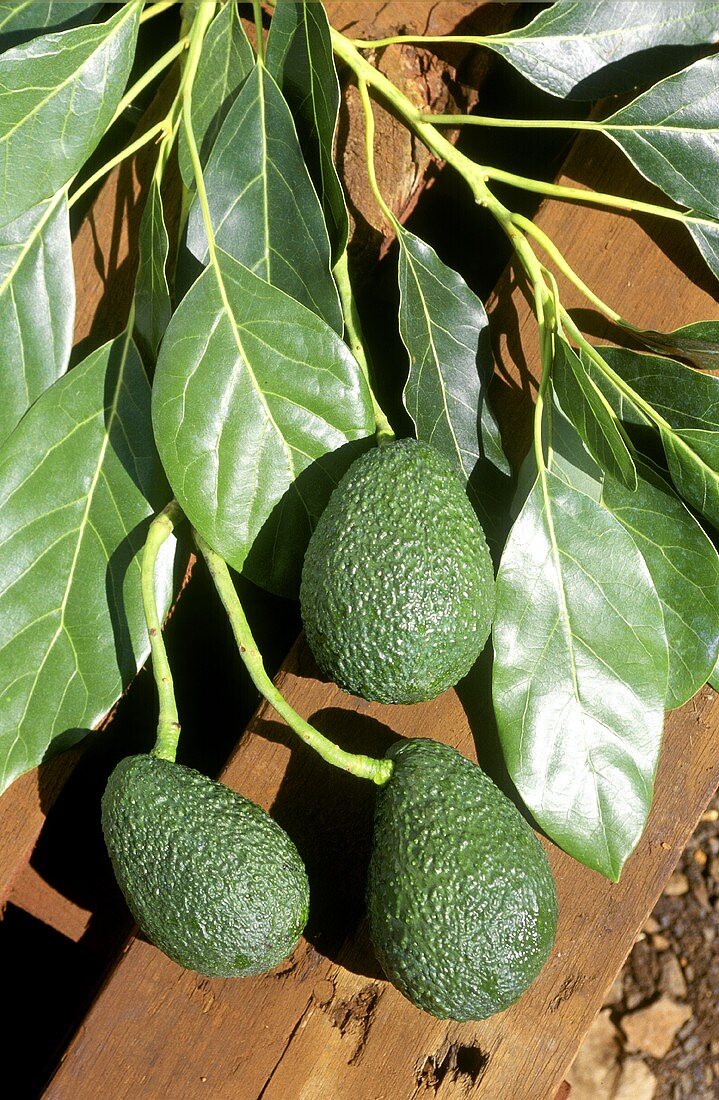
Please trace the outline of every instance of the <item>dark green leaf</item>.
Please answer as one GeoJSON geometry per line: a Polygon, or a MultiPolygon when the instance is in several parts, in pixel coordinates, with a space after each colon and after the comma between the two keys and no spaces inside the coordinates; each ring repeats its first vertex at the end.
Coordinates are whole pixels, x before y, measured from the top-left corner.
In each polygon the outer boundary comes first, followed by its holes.
{"type": "Polygon", "coordinates": [[[707,682],[714,690],[719,692],[719,659],[714,669],[709,677],[707,682]]]}
{"type": "Polygon", "coordinates": [[[74,0],[46,0],[42,2],[35,0],[11,0],[0,4],[0,52],[19,45],[49,30],[57,31],[90,22],[103,4],[93,2],[74,2],[74,0]]]}
{"type": "Polygon", "coordinates": [[[668,709],[676,708],[690,699],[707,680],[714,667],[719,649],[719,555],[699,524],[665,481],[646,464],[641,464],[637,490],[630,492],[611,477],[604,482],[603,502],[632,535],[647,564],[663,607],[665,628],[668,640],[669,668],[668,690],[665,704],[668,709]]]}
{"type": "Polygon", "coordinates": [[[541,11],[529,25],[482,41],[504,57],[534,84],[557,96],[589,100],[628,90],[661,76],[696,56],[696,52],[678,49],[716,42],[719,36],[716,0],[673,0],[662,3],[648,3],[644,0],[559,0],[548,9],[541,11]]]}
{"type": "MultiPolygon", "coordinates": [[[[663,421],[658,426],[672,479],[684,499],[719,529],[719,378],[695,370],[673,360],[618,348],[600,347],[599,351],[612,369],[622,377],[641,398],[655,409],[663,421]]],[[[622,418],[631,423],[648,423],[646,416],[624,399],[613,402],[622,418]]],[[[609,391],[615,385],[607,383],[609,391]]]]}
{"type": "Polygon", "coordinates": [[[641,554],[618,520],[588,496],[569,487],[550,472],[546,474],[546,496],[539,478],[509,536],[497,580],[497,613],[494,629],[494,706],[507,767],[519,793],[542,828],[570,854],[614,880],[618,878],[623,864],[641,835],[649,808],[662,731],[667,675],[667,650],[661,605],[641,554]]]}
{"type": "Polygon", "coordinates": [[[359,368],[345,344],[323,320],[219,250],[217,267],[210,265],[177,307],[160,349],[153,394],[153,418],[159,450],[176,497],[196,530],[236,569],[241,569],[252,544],[270,519],[273,525],[282,518],[282,536],[251,569],[252,579],[280,592],[295,593],[302,557],[312,529],[346,461],[348,443],[369,435],[375,428],[369,391],[359,368]]]}
{"type": "Polygon", "coordinates": [[[404,403],[415,425],[418,438],[432,444],[448,456],[465,482],[483,523],[492,521],[491,501],[486,500],[482,489],[493,482],[486,475],[488,461],[507,476],[512,472],[502,448],[499,429],[487,398],[487,389],[494,370],[487,315],[482,304],[456,272],[444,265],[431,247],[405,229],[397,229],[399,242],[400,332],[410,358],[410,370],[404,393],[404,403]]]}
{"type": "MultiPolygon", "coordinates": [[[[598,351],[613,370],[617,373],[674,428],[694,428],[719,430],[719,378],[693,369],[668,358],[611,347],[598,347],[598,351]]],[[[627,421],[646,423],[646,418],[632,418],[632,412],[624,409],[622,415],[627,421]]]]}
{"type": "Polygon", "coordinates": [[[694,223],[686,223],[687,227],[705,262],[717,279],[719,279],[719,224],[707,222],[702,224],[694,223]]]}
{"type": "MultiPolygon", "coordinates": [[[[256,274],[314,311],[338,332],[343,332],[343,320],[337,290],[330,272],[330,248],[321,208],[304,163],[290,112],[277,86],[262,64],[257,64],[225,119],[207,165],[205,179],[214,231],[220,247],[256,274]]],[[[190,212],[187,239],[189,249],[200,262],[207,263],[208,249],[200,205],[196,197],[190,212]]]]}
{"type": "Polygon", "coordinates": [[[134,56],[140,6],[135,2],[125,5],[105,23],[42,36],[0,56],[0,158],[4,167],[0,184],[0,224],[8,224],[42,201],[50,198],[70,180],[92,152],[105,131],[121,98],[134,56]]]}
{"type": "MultiPolygon", "coordinates": [[[[230,1],[222,7],[210,26],[204,40],[192,97],[192,125],[202,165],[206,164],[218,133],[229,110],[255,63],[255,57],[240,20],[237,5],[230,1]]],[[[184,132],[181,127],[178,140],[178,155],[181,174],[186,188],[195,189],[194,175],[184,132]]]]}
{"type": "MultiPolygon", "coordinates": [[[[603,482],[603,473],[601,468],[590,454],[577,430],[564,414],[554,393],[552,403],[547,402],[544,407],[546,428],[543,433],[545,439],[546,455],[545,460],[552,472],[572,488],[584,493],[597,502],[601,501],[603,482]]],[[[535,460],[534,465],[534,476],[536,479],[537,470],[535,460]]]]}
{"type": "Polygon", "coordinates": [[[329,25],[323,4],[296,0],[279,0],[274,11],[267,43],[266,62],[268,70],[276,80],[292,112],[307,165],[321,202],[331,243],[334,264],[345,248],[349,230],[348,218],[344,195],[333,158],[333,148],[340,101],[339,85],[334,64],[329,25]]]}
{"type": "Polygon", "coordinates": [[[0,341],[3,351],[0,361],[0,444],[9,435],[27,409],[67,368],[73,337],[75,294],[67,203],[64,191],[40,204],[0,230],[0,341]]]}
{"type": "Polygon", "coordinates": [[[662,81],[602,122],[601,127],[623,150],[642,174],[676,202],[706,214],[719,215],[719,56],[715,55],[703,59],[662,81]]]}
{"type": "Polygon", "coordinates": [[[140,226],[138,239],[139,261],[135,289],[135,329],[152,360],[156,359],[159,346],[171,316],[171,302],[166,271],[169,248],[169,240],[165,225],[160,184],[154,176],[148,194],[140,226]]]}
{"type": "MultiPolygon", "coordinates": [[[[0,694],[0,784],[2,788],[53,752],[78,741],[105,716],[149,652],[141,604],[138,554],[145,537],[147,517],[169,497],[152,439],[149,387],[135,346],[124,334],[96,351],[43,394],[0,450],[0,659],[3,672],[0,694]]],[[[172,547],[170,543],[157,572],[165,608],[171,596],[172,547]]]]}
{"type": "Polygon", "coordinates": [[[593,457],[602,469],[626,484],[631,489],[636,488],[637,478],[634,463],[614,413],[606,399],[587,372],[583,361],[564,340],[557,337],[552,374],[554,386],[563,411],[574,426],[593,457]]]}
{"type": "Polygon", "coordinates": [[[696,429],[675,429],[671,431],[664,430],[660,432],[671,476],[681,495],[719,531],[719,432],[696,429]]]}
{"type": "Polygon", "coordinates": [[[695,368],[705,370],[719,370],[719,321],[700,321],[682,327],[667,333],[651,330],[643,330],[636,334],[642,342],[654,350],[671,354],[689,362],[695,368]]]}

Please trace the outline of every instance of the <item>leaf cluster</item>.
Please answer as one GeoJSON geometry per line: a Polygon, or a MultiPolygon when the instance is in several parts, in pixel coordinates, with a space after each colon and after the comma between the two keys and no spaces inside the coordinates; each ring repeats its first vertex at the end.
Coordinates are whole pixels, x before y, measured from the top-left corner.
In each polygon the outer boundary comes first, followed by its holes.
{"type": "MultiPolygon", "coordinates": [[[[0,412],[0,778],[1,786],[98,724],[148,655],[150,640],[142,610],[139,555],[150,517],[174,498],[210,551],[270,591],[296,596],[304,549],[333,488],[357,453],[392,431],[376,400],[347,266],[350,219],[333,152],[341,100],[335,56],[357,83],[365,115],[369,181],[397,236],[398,328],[408,359],[403,399],[416,434],[450,457],[487,532],[498,562],[492,699],[509,774],[538,824],[569,853],[615,879],[647,821],[665,711],[683,704],[712,676],[719,649],[719,380],[719,321],[709,320],[666,332],[640,329],[595,296],[541,232],[495,198],[492,181],[683,222],[713,274],[719,276],[719,59],[708,51],[719,35],[717,0],[684,0],[671,4],[559,0],[520,29],[464,41],[490,49],[551,95],[589,101],[620,92],[627,101],[604,117],[561,124],[601,132],[670,200],[665,206],[558,187],[474,163],[443,138],[439,126],[458,119],[421,113],[360,51],[398,42],[354,43],[330,27],[322,3],[278,0],[266,39],[253,50],[235,3],[184,5],[177,46],[128,86],[142,27],[157,11],[130,0],[103,21],[99,4],[0,4],[0,136],[5,169],[0,184],[0,376],[4,398],[0,412]],[[372,96],[382,100],[434,153],[459,172],[509,237],[534,295],[543,365],[531,449],[518,483],[510,532],[508,499],[516,488],[488,393],[493,366],[488,313],[465,279],[395,218],[379,191],[374,170],[372,96]],[[120,334],[69,370],[75,305],[69,216],[72,204],[108,169],[155,139],[158,149],[140,226],[134,302],[120,334]],[[139,93],[172,64],[178,73],[170,111],[85,182],[76,181],[98,145],[139,93]],[[562,305],[554,275],[537,257],[538,246],[608,319],[647,351],[592,346],[562,305]],[[166,184],[175,149],[184,198],[178,240],[166,228],[166,184]]],[[[155,570],[162,612],[172,600],[176,542],[169,539],[155,570]]],[[[476,117],[474,125],[526,126],[550,122],[476,117]]]]}

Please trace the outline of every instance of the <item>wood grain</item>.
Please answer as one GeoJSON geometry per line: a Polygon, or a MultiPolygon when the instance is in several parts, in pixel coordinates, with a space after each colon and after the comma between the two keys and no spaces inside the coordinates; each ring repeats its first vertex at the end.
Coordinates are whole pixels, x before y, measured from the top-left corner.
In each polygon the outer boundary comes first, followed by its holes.
{"type": "MultiPolygon", "coordinates": [[[[296,839],[311,874],[313,907],[307,935],[290,962],[269,976],[245,981],[208,981],[183,971],[142,940],[133,941],[84,1022],[45,1095],[53,1100],[80,1100],[96,1096],[100,1084],[116,1098],[175,1096],[243,1099],[408,1100],[428,1094],[451,1100],[471,1095],[488,1100],[550,1100],[719,779],[719,697],[706,687],[688,705],[668,717],[653,810],[644,836],[618,884],[611,884],[547,844],[561,899],[557,944],[541,976],[519,1004],[487,1022],[461,1025],[437,1021],[413,1008],[377,972],[362,918],[362,883],[370,836],[371,791],[351,777],[334,774],[294,742],[266,705],[259,709],[224,773],[225,781],[268,808],[296,839]]],[[[647,226],[594,209],[546,204],[537,219],[593,288],[635,322],[663,328],[717,315],[714,286],[694,259],[689,239],[669,223],[647,226]]],[[[277,682],[295,707],[348,748],[379,753],[395,736],[434,736],[473,754],[475,735],[481,758],[492,754],[492,734],[486,715],[469,704],[481,695],[481,683],[464,695],[466,710],[454,690],[430,703],[405,708],[371,705],[347,696],[319,679],[301,641],[286,662],[277,682]]],[[[526,445],[528,416],[537,368],[536,331],[520,283],[510,269],[491,305],[499,360],[498,401],[508,444],[516,459],[526,445]]],[[[646,194],[647,187],[609,146],[590,138],[577,144],[565,168],[565,181],[588,181],[600,189],[646,194]]],[[[579,304],[567,290],[567,304],[579,304]]]]}

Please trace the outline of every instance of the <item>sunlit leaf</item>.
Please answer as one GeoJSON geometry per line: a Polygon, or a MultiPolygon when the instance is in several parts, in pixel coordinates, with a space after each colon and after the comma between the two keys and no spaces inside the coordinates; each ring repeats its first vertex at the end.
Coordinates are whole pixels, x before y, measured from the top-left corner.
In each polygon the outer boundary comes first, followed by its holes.
{"type": "Polygon", "coordinates": [[[235,569],[242,569],[257,537],[265,530],[260,552],[245,570],[253,580],[281,593],[296,594],[302,559],[309,536],[337,480],[357,450],[349,445],[375,431],[370,396],[363,374],[344,343],[323,320],[220,250],[216,261],[200,277],[177,308],[161,346],[153,392],[153,420],[159,451],[176,497],[193,526],[235,569]],[[274,537],[267,540],[268,521],[274,537]]]}
{"type": "MultiPolygon", "coordinates": [[[[274,80],[260,63],[250,75],[224,121],[207,164],[205,179],[214,234],[218,245],[251,271],[313,310],[339,333],[344,329],[338,293],[330,272],[330,247],[321,207],[303,160],[291,114],[274,80]]],[[[208,260],[208,247],[199,199],[195,199],[189,215],[187,243],[191,253],[204,264],[208,260]]]]}
{"type": "Polygon", "coordinates": [[[82,166],[106,130],[125,87],[134,56],[140,10],[137,0],[125,5],[105,23],[44,35],[0,56],[0,159],[4,167],[0,181],[0,224],[6,225],[62,188],[82,166]]]}
{"type": "Polygon", "coordinates": [[[72,343],[75,299],[70,233],[67,204],[64,191],[49,199],[0,229],[0,391],[0,444],[8,436],[28,408],[67,368],[72,343]]]}
{"type": "Polygon", "coordinates": [[[655,80],[695,57],[697,52],[686,48],[716,42],[719,37],[716,0],[672,0],[668,3],[648,3],[644,0],[560,0],[541,12],[526,26],[481,41],[501,55],[533,83],[554,95],[584,100],[590,100],[631,89],[642,83],[655,80]]]}
{"type": "Polygon", "coordinates": [[[643,175],[676,202],[702,213],[719,216],[719,55],[702,59],[659,83],[601,122],[601,127],[624,151],[643,175]]]}
{"type": "Polygon", "coordinates": [[[9,0],[0,4],[0,52],[19,45],[49,30],[63,30],[80,24],[89,23],[102,6],[102,3],[68,0],[9,0]]]}
{"type": "Polygon", "coordinates": [[[332,247],[333,264],[337,261],[346,244],[349,230],[348,216],[343,192],[333,158],[333,148],[340,101],[339,85],[334,64],[329,25],[323,3],[307,3],[302,0],[279,0],[273,14],[266,48],[266,65],[279,86],[292,111],[304,157],[321,202],[332,247]]]}
{"type": "Polygon", "coordinates": [[[662,731],[667,675],[667,648],[660,602],[643,558],[623,526],[601,505],[548,472],[545,489],[538,478],[511,532],[498,573],[494,649],[493,699],[504,756],[513,782],[538,823],[561,846],[584,863],[615,880],[641,834],[649,808],[662,731]]]}
{"type": "MultiPolygon", "coordinates": [[[[141,604],[138,559],[150,514],[167,502],[169,495],[152,439],[149,388],[137,350],[125,334],[97,350],[44,393],[0,449],[0,699],[0,788],[42,761],[49,753],[77,742],[106,715],[147,655],[149,647],[141,604]]],[[[157,572],[163,606],[167,607],[171,593],[173,547],[169,541],[157,572]]]]}
{"type": "MultiPolygon", "coordinates": [[[[255,63],[255,55],[244,31],[236,3],[224,3],[211,24],[204,39],[192,96],[192,124],[201,162],[204,166],[226,115],[255,63]]],[[[178,155],[181,174],[185,187],[194,188],[195,184],[193,171],[183,126],[178,135],[178,155]]]]}

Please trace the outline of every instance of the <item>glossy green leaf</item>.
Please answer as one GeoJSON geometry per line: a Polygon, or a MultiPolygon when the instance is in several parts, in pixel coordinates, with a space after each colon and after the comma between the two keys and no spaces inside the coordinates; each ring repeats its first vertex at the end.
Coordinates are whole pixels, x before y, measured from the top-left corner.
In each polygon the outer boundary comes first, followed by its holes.
{"type": "Polygon", "coordinates": [[[140,6],[136,0],[124,6],[105,23],[44,35],[0,56],[0,159],[4,168],[0,180],[0,224],[8,224],[42,201],[50,198],[68,182],[89,157],[108,125],[125,87],[134,56],[140,6]]]}
{"type": "MultiPolygon", "coordinates": [[[[604,476],[602,469],[591,455],[577,430],[564,414],[554,393],[552,393],[552,401],[545,404],[543,439],[545,446],[545,462],[554,474],[572,488],[584,493],[597,502],[601,501],[604,476]]],[[[533,476],[537,476],[536,460],[533,465],[533,476]]]]}
{"type": "Polygon", "coordinates": [[[340,101],[340,90],[334,63],[329,24],[323,4],[296,0],[279,0],[273,14],[266,48],[266,65],[280,88],[292,112],[304,156],[322,206],[332,247],[333,265],[345,248],[349,231],[348,217],[344,194],[334,162],[333,151],[340,101]]]}
{"type": "Polygon", "coordinates": [[[555,356],[552,371],[553,384],[563,411],[574,426],[593,457],[603,470],[620,480],[631,489],[636,488],[637,478],[635,466],[615,414],[607,400],[587,372],[583,361],[565,341],[558,336],[555,347],[555,356]]]}
{"type": "Polygon", "coordinates": [[[719,369],[719,321],[700,321],[679,328],[667,333],[651,330],[643,330],[635,335],[646,345],[656,351],[679,357],[697,369],[714,371],[719,369]]]}
{"type": "Polygon", "coordinates": [[[628,532],[604,507],[547,472],[545,494],[538,478],[512,530],[498,571],[494,645],[493,699],[501,743],[511,778],[538,823],[558,844],[585,864],[615,880],[642,832],[651,801],[653,782],[661,742],[667,675],[667,650],[661,605],[645,562],[628,532]]]}
{"type": "Polygon", "coordinates": [[[9,435],[28,408],[67,368],[72,344],[75,298],[68,209],[64,191],[54,196],[0,229],[0,343],[2,350],[0,361],[0,444],[9,435]]]}
{"type": "Polygon", "coordinates": [[[708,683],[714,690],[719,692],[719,659],[716,665],[710,676],[708,678],[708,683]]]}
{"type": "MultiPolygon", "coordinates": [[[[145,537],[148,515],[166,503],[169,495],[152,439],[149,387],[135,346],[124,335],[98,349],[43,394],[0,449],[0,735],[0,788],[43,760],[49,753],[77,742],[106,715],[146,657],[149,649],[141,606],[138,555],[145,537]]],[[[169,543],[157,573],[164,606],[169,605],[173,550],[169,543]]]]}
{"type": "Polygon", "coordinates": [[[355,452],[348,444],[375,431],[370,396],[363,374],[344,343],[323,320],[219,250],[217,267],[211,265],[199,278],[176,309],[161,347],[153,390],[153,419],[158,447],[176,498],[192,524],[215,550],[239,571],[261,532],[260,550],[245,570],[252,579],[280,593],[295,594],[306,543],[336,481],[355,452]]]}
{"type": "Polygon", "coordinates": [[[687,228],[707,265],[717,279],[719,279],[719,223],[706,222],[701,224],[695,223],[686,223],[687,228]]]}
{"type": "Polygon", "coordinates": [[[57,31],[90,22],[101,7],[102,3],[68,0],[8,0],[0,4],[0,52],[19,45],[49,30],[57,31]]]}
{"type": "MultiPolygon", "coordinates": [[[[602,130],[619,145],[642,174],[676,202],[706,214],[719,215],[719,56],[715,55],[700,60],[682,71],[663,80],[602,122],[602,130]]],[[[719,11],[715,10],[715,21],[719,28],[719,11]]]]}
{"type": "Polygon", "coordinates": [[[708,679],[714,667],[719,649],[719,557],[715,548],[699,524],[667,483],[646,464],[642,464],[636,490],[632,493],[612,478],[605,479],[603,502],[632,535],[649,569],[662,605],[668,643],[669,665],[668,689],[665,704],[668,709],[676,708],[690,699],[708,679]]]}
{"type": "MultiPolygon", "coordinates": [[[[208,162],[205,177],[213,228],[218,245],[251,271],[313,310],[338,332],[343,332],[343,320],[337,290],[330,271],[330,248],[322,211],[302,157],[291,114],[274,80],[261,64],[257,64],[225,119],[208,162]]],[[[200,205],[196,197],[190,211],[186,241],[191,252],[201,263],[207,263],[208,249],[200,205]]]]}
{"type": "Polygon", "coordinates": [[[664,75],[689,60],[681,48],[713,43],[719,38],[716,0],[672,0],[660,3],[643,0],[560,0],[541,12],[527,26],[481,41],[501,55],[534,84],[554,95],[583,100],[591,100],[630,89],[664,75]]]}
{"type": "MultiPolygon", "coordinates": [[[[255,63],[255,55],[244,31],[236,3],[225,3],[209,27],[204,40],[192,97],[192,123],[201,163],[204,168],[226,115],[255,63]]],[[[195,189],[194,175],[183,126],[178,135],[178,155],[181,174],[186,188],[195,189]]]]}
{"type": "Polygon", "coordinates": [[[163,336],[169,322],[172,310],[166,271],[169,249],[169,240],[165,224],[160,183],[154,176],[150,186],[139,230],[138,242],[139,260],[135,288],[135,330],[151,360],[155,360],[163,336]]]}
{"type": "Polygon", "coordinates": [[[445,265],[430,246],[404,229],[398,229],[400,306],[399,323],[401,336],[409,355],[410,369],[404,392],[404,404],[415,425],[417,438],[430,443],[447,455],[464,481],[483,524],[491,526],[493,519],[492,502],[483,491],[487,487],[494,493],[494,480],[486,475],[488,462],[503,474],[510,476],[511,470],[503,450],[498,426],[488,401],[487,390],[494,370],[487,315],[481,302],[457,273],[445,265]]]}
{"type": "MultiPolygon", "coordinates": [[[[641,398],[655,409],[663,421],[658,427],[673,482],[685,500],[719,529],[719,378],[693,369],[671,359],[613,347],[601,347],[597,349],[609,365],[641,398]]],[[[613,384],[604,380],[604,391],[620,416],[628,423],[650,423],[645,414],[617,394],[613,384]]]]}

